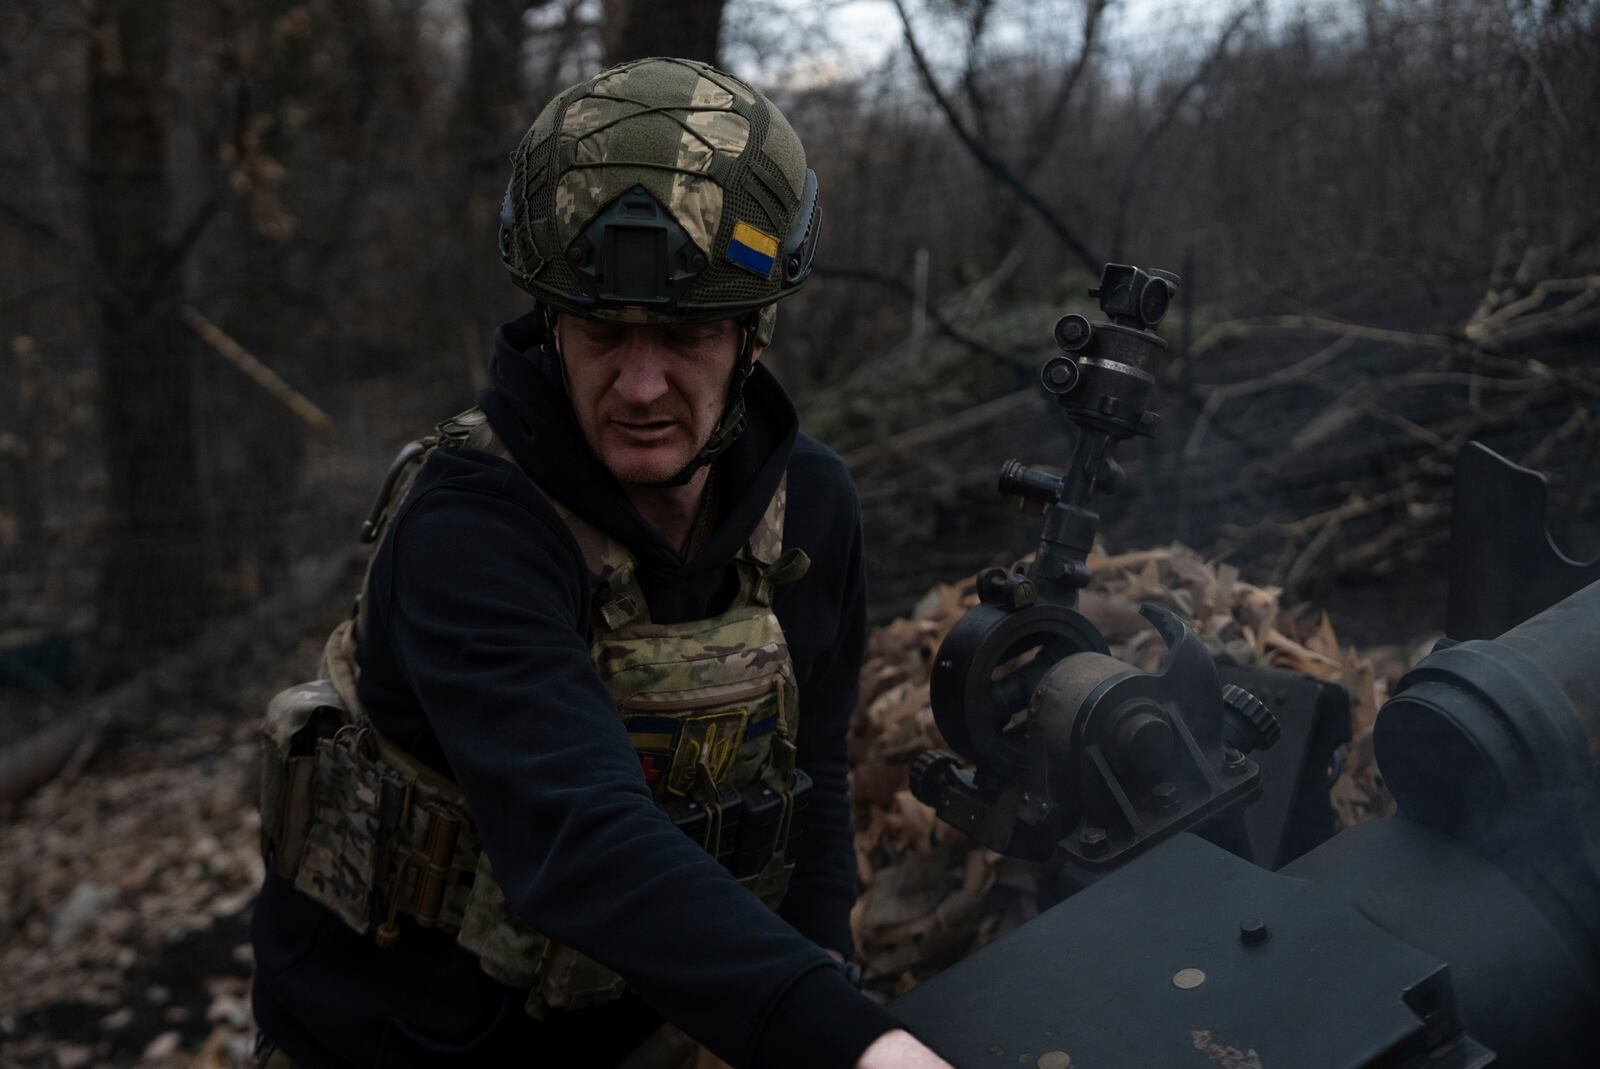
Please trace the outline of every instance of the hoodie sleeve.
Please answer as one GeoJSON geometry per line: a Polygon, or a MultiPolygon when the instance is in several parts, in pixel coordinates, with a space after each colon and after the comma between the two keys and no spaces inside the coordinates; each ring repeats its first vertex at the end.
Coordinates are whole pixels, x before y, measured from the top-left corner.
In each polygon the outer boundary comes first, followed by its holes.
{"type": "MultiPolygon", "coordinates": [[[[801,686],[801,711],[797,763],[811,776],[814,784],[799,831],[793,880],[779,913],[823,948],[836,950],[848,960],[854,955],[849,915],[858,895],[857,868],[847,754],[847,735],[859,692],[859,680],[866,639],[866,601],[861,528],[852,488],[844,522],[834,529],[849,532],[848,551],[837,554],[844,566],[833,578],[833,597],[828,599],[838,606],[836,631],[801,686]]],[[[843,489],[850,489],[847,475],[843,489]]]]}
{"type": "Polygon", "coordinates": [[[436,487],[409,502],[394,531],[386,621],[396,657],[464,794],[509,905],[527,923],[618,971],[659,1013],[736,1066],[850,1066],[876,1037],[896,1025],[888,1013],[852,989],[817,946],[767,909],[667,820],[651,798],[620,718],[593,666],[580,624],[586,585],[563,532],[532,490],[503,477],[495,493],[436,487]]]}

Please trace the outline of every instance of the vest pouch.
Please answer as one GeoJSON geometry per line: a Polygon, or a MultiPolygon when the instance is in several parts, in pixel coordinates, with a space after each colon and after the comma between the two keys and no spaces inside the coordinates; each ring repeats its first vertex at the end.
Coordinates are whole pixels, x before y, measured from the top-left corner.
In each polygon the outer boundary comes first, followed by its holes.
{"type": "Polygon", "coordinates": [[[498,883],[494,878],[487,853],[480,852],[471,891],[468,896],[456,938],[457,943],[478,957],[481,967],[486,974],[508,986],[525,989],[532,987],[539,978],[549,942],[547,938],[532,930],[511,912],[498,883]]]}
{"type": "Polygon", "coordinates": [[[764,872],[773,856],[787,854],[792,860],[794,836],[792,830],[786,843],[780,843],[781,822],[787,818],[790,828],[794,828],[800,802],[811,787],[811,778],[802,770],[796,768],[794,788],[789,792],[788,814],[785,813],[785,798],[772,782],[758,781],[741,790],[744,812],[730,869],[735,876],[743,880],[764,872]]]}
{"type": "Polygon", "coordinates": [[[512,913],[495,878],[486,852],[480,854],[476,874],[455,941],[478,958],[482,970],[492,978],[513,988],[528,989],[527,1013],[542,1021],[550,1010],[582,1009],[610,1002],[621,996],[625,985],[620,976],[570,947],[558,944],[533,930],[512,913]]]}
{"type": "Polygon", "coordinates": [[[298,867],[312,820],[317,742],[332,735],[349,720],[349,712],[328,680],[318,680],[286,688],[272,698],[262,723],[259,745],[261,777],[259,799],[260,841],[264,862],[279,876],[292,879],[298,867]]]}
{"type": "Polygon", "coordinates": [[[741,792],[731,787],[721,787],[715,808],[705,805],[696,797],[670,798],[662,807],[675,826],[732,870],[744,820],[744,799],[741,792]]]}
{"type": "Polygon", "coordinates": [[[789,857],[794,858],[797,844],[805,839],[805,823],[804,816],[807,811],[813,782],[808,774],[797,768],[795,772],[795,781],[792,793],[793,797],[790,832],[786,847],[789,857]]]}
{"type": "Polygon", "coordinates": [[[262,857],[268,868],[281,878],[292,879],[302,858],[313,811],[315,756],[284,757],[264,739],[261,747],[260,830],[262,857]]]}
{"type": "Polygon", "coordinates": [[[783,855],[774,854],[769,856],[766,865],[756,873],[739,879],[739,883],[758,897],[771,909],[778,910],[785,896],[796,864],[783,855]]]}
{"type": "Polygon", "coordinates": [[[529,1012],[539,1018],[539,1008],[567,1011],[591,1008],[610,1003],[621,997],[625,990],[625,982],[621,976],[571,947],[553,943],[541,981],[530,993],[528,1004],[529,1012]]]}
{"type": "Polygon", "coordinates": [[[367,733],[346,726],[333,737],[317,743],[312,820],[294,882],[295,888],[330,909],[359,934],[366,934],[372,929],[376,887],[407,791],[407,783],[393,769],[380,764],[363,751],[367,733]]]}

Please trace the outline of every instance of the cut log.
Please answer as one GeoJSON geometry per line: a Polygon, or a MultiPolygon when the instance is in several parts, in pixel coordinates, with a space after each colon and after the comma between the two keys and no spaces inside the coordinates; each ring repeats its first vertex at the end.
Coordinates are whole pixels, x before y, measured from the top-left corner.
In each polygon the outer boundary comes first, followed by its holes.
{"type": "Polygon", "coordinates": [[[178,692],[187,680],[241,656],[250,646],[292,621],[297,632],[305,615],[334,593],[339,583],[360,581],[349,573],[363,559],[365,550],[354,550],[313,561],[281,592],[226,620],[213,625],[198,639],[144,671],[90,700],[84,707],[0,751],[0,804],[18,801],[49,782],[66,767],[82,767],[111,727],[131,724],[160,697],[178,692]]]}

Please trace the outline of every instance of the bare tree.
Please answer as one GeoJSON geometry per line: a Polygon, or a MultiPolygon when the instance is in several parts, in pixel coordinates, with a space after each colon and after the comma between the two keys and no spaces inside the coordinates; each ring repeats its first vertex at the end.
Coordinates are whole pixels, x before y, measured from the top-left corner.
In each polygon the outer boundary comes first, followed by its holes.
{"type": "Polygon", "coordinates": [[[545,6],[545,0],[467,0],[466,13],[468,40],[466,69],[458,102],[454,133],[463,144],[465,160],[491,146],[501,146],[495,154],[497,167],[509,145],[502,145],[509,133],[533,119],[526,113],[528,105],[543,103],[527,99],[520,60],[525,33],[525,18],[530,9],[545,6]]]}
{"type": "Polygon", "coordinates": [[[719,62],[722,15],[727,0],[603,0],[604,25],[603,30],[604,56],[607,65],[650,56],[675,56],[715,63],[719,62]]]}
{"type": "Polygon", "coordinates": [[[1056,236],[1092,272],[1097,275],[1103,262],[1074,230],[1009,166],[1003,161],[967,127],[940,86],[915,34],[904,0],[892,0],[900,18],[906,43],[920,77],[959,140],[974,158],[993,178],[1012,191],[1020,201],[1037,215],[1056,236]]]}
{"type": "Polygon", "coordinates": [[[1138,142],[1125,172],[1118,201],[1111,245],[1112,259],[1120,259],[1123,253],[1128,217],[1142,170],[1155,146],[1176,121],[1181,110],[1194,93],[1207,82],[1234,37],[1250,15],[1259,13],[1261,6],[1260,0],[1252,0],[1239,8],[1224,26],[1210,49],[1190,77],[1172,92],[1159,116],[1145,131],[1138,142]]]}
{"type": "Polygon", "coordinates": [[[171,241],[171,192],[167,167],[168,125],[168,66],[172,31],[171,6],[146,0],[105,0],[89,58],[87,204],[96,257],[102,277],[100,346],[111,528],[100,598],[102,647],[126,665],[137,647],[182,638],[195,630],[207,607],[207,573],[201,553],[203,525],[191,397],[190,344],[178,322],[176,260],[184,251],[171,241]]]}

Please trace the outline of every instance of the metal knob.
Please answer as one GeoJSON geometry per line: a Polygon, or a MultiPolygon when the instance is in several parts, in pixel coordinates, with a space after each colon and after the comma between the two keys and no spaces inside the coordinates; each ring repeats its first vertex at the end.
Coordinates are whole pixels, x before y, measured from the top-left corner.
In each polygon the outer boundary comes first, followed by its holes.
{"type": "Polygon", "coordinates": [[[1275,715],[1255,696],[1241,687],[1229,684],[1222,689],[1222,698],[1229,737],[1241,751],[1248,752],[1268,749],[1277,742],[1281,735],[1281,727],[1275,715]]]}

